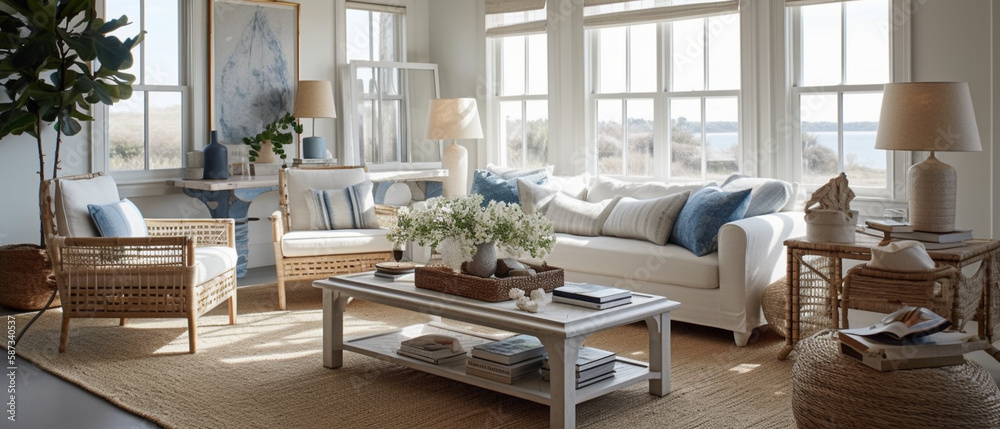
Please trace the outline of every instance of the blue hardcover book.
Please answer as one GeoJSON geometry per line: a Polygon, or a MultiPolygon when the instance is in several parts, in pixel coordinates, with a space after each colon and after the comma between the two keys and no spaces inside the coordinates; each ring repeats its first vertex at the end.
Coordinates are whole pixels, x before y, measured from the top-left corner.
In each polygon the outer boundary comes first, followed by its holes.
{"type": "Polygon", "coordinates": [[[584,283],[567,283],[563,286],[553,289],[553,295],[585,301],[597,303],[602,303],[630,297],[632,292],[626,289],[616,288],[584,283]]]}

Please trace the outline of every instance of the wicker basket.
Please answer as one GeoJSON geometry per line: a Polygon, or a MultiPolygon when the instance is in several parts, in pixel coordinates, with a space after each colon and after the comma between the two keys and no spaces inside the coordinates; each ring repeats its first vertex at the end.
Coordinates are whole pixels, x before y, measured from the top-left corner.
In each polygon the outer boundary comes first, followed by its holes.
{"type": "Polygon", "coordinates": [[[971,318],[972,314],[964,314],[959,311],[959,303],[969,299],[975,299],[978,303],[978,294],[965,291],[958,287],[958,270],[953,267],[939,264],[935,269],[921,272],[892,272],[871,268],[866,265],[859,265],[850,269],[844,279],[842,309],[857,309],[885,313],[890,313],[906,305],[924,307],[952,321],[956,329],[962,329],[962,325],[971,318]]]}
{"type": "MultiPolygon", "coordinates": [[[[53,274],[51,261],[46,250],[37,245],[31,244],[13,244],[0,247],[0,305],[11,309],[31,311],[43,309],[51,296],[57,288],[53,274]]],[[[58,295],[52,303],[52,307],[58,307],[60,303],[58,295]]]]}
{"type": "Polygon", "coordinates": [[[509,291],[515,288],[521,289],[527,292],[535,289],[542,288],[547,292],[564,285],[564,273],[562,269],[546,265],[538,266],[528,264],[538,273],[534,276],[517,276],[502,278],[483,278],[465,274],[456,274],[450,268],[439,266],[418,267],[415,271],[415,284],[417,288],[427,289],[489,302],[498,302],[510,300],[509,291]]]}

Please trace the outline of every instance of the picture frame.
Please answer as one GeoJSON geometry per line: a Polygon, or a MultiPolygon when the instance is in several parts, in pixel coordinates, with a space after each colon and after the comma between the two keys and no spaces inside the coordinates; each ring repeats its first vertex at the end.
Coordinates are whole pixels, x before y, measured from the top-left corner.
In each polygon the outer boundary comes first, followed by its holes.
{"type": "Polygon", "coordinates": [[[299,79],[300,5],[293,2],[261,0],[209,0],[208,5],[208,122],[210,129],[218,131],[218,142],[225,144],[242,144],[242,138],[253,136],[262,131],[265,125],[274,121],[285,113],[293,111],[295,89],[299,79]]]}

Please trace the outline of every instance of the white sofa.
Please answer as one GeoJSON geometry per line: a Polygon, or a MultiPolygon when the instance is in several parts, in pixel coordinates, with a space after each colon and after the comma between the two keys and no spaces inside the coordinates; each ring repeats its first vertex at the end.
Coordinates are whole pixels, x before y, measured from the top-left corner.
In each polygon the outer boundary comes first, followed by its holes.
{"type": "MultiPolygon", "coordinates": [[[[660,245],[645,240],[604,236],[580,236],[557,231],[555,247],[544,259],[550,265],[562,268],[568,281],[584,282],[626,288],[637,292],[664,296],[681,303],[680,308],[672,312],[672,319],[732,331],[737,345],[745,346],[755,328],[766,323],[760,310],[764,287],[786,274],[786,251],[783,240],[806,234],[802,211],[782,211],[748,217],[724,224],[718,232],[718,250],[700,257],[683,247],[675,244],[660,245]]],[[[702,185],[672,186],[656,182],[653,187],[626,189],[622,186],[602,189],[598,196],[594,189],[596,179],[590,179],[588,200],[597,201],[612,196],[627,194],[638,199],[657,197],[665,187],[677,190],[696,190],[702,185]]],[[[788,183],[789,203],[783,205],[782,210],[792,210],[798,186],[788,183]]],[[[559,179],[558,186],[565,193],[565,179],[559,179]]],[[[522,206],[532,202],[521,201],[522,206]]],[[[524,190],[523,181],[518,184],[524,190]]]]}

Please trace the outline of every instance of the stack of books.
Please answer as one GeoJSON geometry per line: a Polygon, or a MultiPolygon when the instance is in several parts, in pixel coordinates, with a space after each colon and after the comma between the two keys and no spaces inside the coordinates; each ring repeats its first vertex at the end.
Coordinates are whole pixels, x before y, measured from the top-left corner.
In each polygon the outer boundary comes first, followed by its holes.
{"type": "Polygon", "coordinates": [[[464,350],[455,338],[442,335],[426,335],[402,341],[396,354],[439,365],[456,363],[465,360],[467,356],[466,350],[464,350]]]}
{"type": "MultiPolygon", "coordinates": [[[[587,347],[581,347],[579,351],[578,358],[575,365],[576,379],[576,388],[579,389],[604,380],[614,377],[615,373],[616,354],[609,351],[587,347]]],[[[539,371],[543,381],[550,381],[550,373],[547,354],[542,362],[542,367],[539,371]]]]}
{"type": "Polygon", "coordinates": [[[507,384],[511,384],[536,372],[541,366],[545,350],[538,338],[528,335],[518,335],[506,339],[478,345],[472,348],[471,355],[466,362],[466,373],[507,384]]]}
{"type": "Polygon", "coordinates": [[[938,367],[965,364],[964,353],[987,348],[989,344],[984,341],[980,341],[976,335],[957,331],[944,331],[952,324],[948,320],[925,308],[919,307],[905,307],[887,316],[878,323],[867,327],[841,330],[838,334],[842,354],[879,371],[938,367]]]}
{"type": "Polygon", "coordinates": [[[557,302],[601,310],[631,303],[632,294],[630,290],[583,283],[572,283],[568,282],[563,286],[553,289],[553,302],[557,302]]]}
{"type": "Polygon", "coordinates": [[[920,241],[927,250],[940,250],[964,246],[964,241],[973,239],[972,229],[962,229],[949,232],[931,232],[915,230],[907,223],[883,219],[866,220],[866,227],[862,232],[872,235],[888,234],[892,239],[905,240],[913,240],[920,241]]]}

